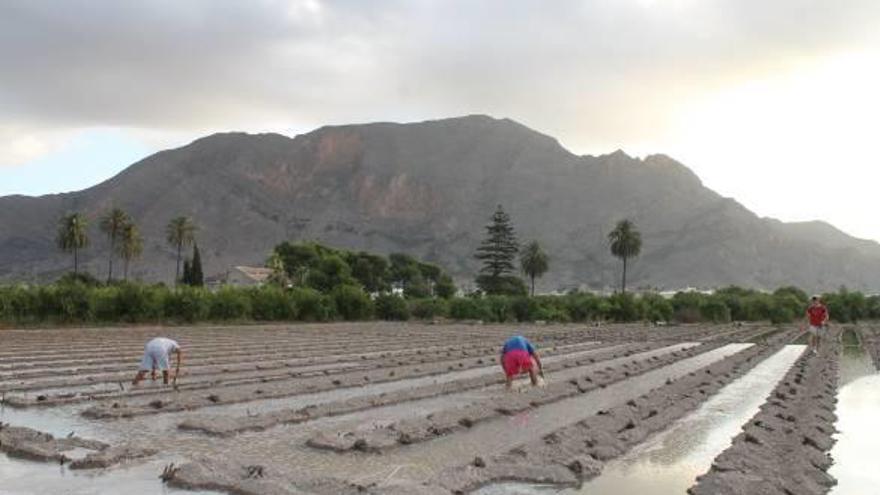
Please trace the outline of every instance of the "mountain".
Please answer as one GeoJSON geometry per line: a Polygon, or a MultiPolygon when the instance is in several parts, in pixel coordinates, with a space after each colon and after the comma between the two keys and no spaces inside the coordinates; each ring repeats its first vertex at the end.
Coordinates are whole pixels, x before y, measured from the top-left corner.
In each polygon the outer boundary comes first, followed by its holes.
{"type": "Polygon", "coordinates": [[[512,217],[521,241],[538,239],[551,256],[551,270],[540,282],[542,290],[613,286],[618,282],[619,262],[608,253],[606,235],[618,219],[632,218],[643,233],[643,254],[632,264],[631,285],[663,288],[714,287],[732,284],[761,288],[792,284],[814,291],[844,286],[868,290],[880,287],[880,244],[855,239],[821,222],[790,224],[758,217],[735,201],[704,187],[698,177],[683,165],[662,154],[635,159],[621,151],[599,156],[577,156],[564,149],[556,140],[513,121],[480,115],[408,124],[382,123],[325,127],[291,138],[276,134],[225,133],[208,136],[183,147],[150,155],[107,181],[79,192],[36,197],[0,196],[0,281],[52,279],[71,267],[70,256],[58,252],[53,243],[57,219],[67,211],[82,211],[92,219],[92,245],[85,253],[85,267],[100,277],[105,276],[108,244],[96,229],[99,214],[114,205],[125,209],[137,220],[145,237],[145,256],[131,267],[135,277],[170,282],[174,273],[174,252],[164,241],[164,225],[175,215],[190,215],[200,227],[198,239],[206,275],[222,273],[233,265],[262,263],[275,243],[285,240],[316,240],[336,246],[380,252],[406,252],[443,265],[466,284],[478,266],[472,257],[495,206],[501,203],[512,217]]]}

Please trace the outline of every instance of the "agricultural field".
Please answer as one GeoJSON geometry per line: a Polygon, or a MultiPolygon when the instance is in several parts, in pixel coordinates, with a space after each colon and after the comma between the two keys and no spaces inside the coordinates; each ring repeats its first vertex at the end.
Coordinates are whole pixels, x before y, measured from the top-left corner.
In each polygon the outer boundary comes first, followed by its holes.
{"type": "Polygon", "coordinates": [[[502,325],[369,322],[259,326],[22,329],[0,330],[0,494],[189,493],[277,494],[477,494],[612,493],[773,494],[870,493],[880,479],[859,467],[878,463],[876,435],[863,435],[864,419],[879,414],[880,330],[870,325],[835,326],[817,354],[807,351],[803,332],[797,326],[745,325],[502,325]],[[131,386],[146,341],[159,334],[179,340],[185,352],[184,369],[175,387],[148,379],[138,387],[131,386]],[[525,377],[506,391],[498,362],[501,343],[516,332],[533,340],[545,364],[546,380],[533,388],[525,377]]]}

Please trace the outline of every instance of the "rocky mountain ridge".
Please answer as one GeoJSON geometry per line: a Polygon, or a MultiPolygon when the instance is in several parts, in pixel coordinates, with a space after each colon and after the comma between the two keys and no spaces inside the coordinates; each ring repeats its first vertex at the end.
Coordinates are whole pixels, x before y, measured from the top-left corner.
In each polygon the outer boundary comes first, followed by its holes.
{"type": "Polygon", "coordinates": [[[663,154],[634,159],[621,151],[599,156],[577,156],[564,149],[556,140],[513,121],[480,115],[407,124],[381,123],[324,127],[292,138],[276,134],[225,133],[208,136],[180,148],[160,152],[139,161],[108,181],[78,192],[37,197],[0,196],[0,281],[50,280],[69,268],[71,258],[54,248],[55,223],[64,212],[81,211],[92,219],[92,245],[84,254],[88,270],[105,275],[108,244],[96,229],[99,213],[112,206],[122,207],[136,219],[145,237],[144,257],[132,266],[132,274],[144,280],[170,282],[174,272],[174,252],[164,241],[164,225],[175,215],[190,215],[199,226],[198,238],[207,275],[221,273],[236,264],[262,264],[273,245],[283,240],[316,240],[336,246],[386,253],[400,251],[439,263],[467,284],[478,266],[472,256],[495,205],[501,203],[510,214],[522,241],[538,239],[551,256],[551,269],[538,286],[543,290],[610,287],[617,283],[619,264],[609,253],[605,235],[619,218],[632,218],[643,233],[643,254],[632,264],[631,285],[662,288],[713,287],[734,284],[765,289],[792,283],[812,291],[837,289],[840,285],[870,290],[880,287],[880,244],[855,239],[821,222],[791,224],[760,218],[735,201],[707,189],[690,169],[663,154]]]}

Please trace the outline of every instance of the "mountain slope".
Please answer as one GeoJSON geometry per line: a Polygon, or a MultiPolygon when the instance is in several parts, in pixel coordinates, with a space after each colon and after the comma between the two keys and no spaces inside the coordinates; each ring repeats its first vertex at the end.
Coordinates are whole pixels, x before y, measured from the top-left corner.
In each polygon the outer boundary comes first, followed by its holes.
{"type": "MultiPolygon", "coordinates": [[[[472,255],[481,238],[484,225],[499,202],[510,213],[522,240],[538,239],[551,256],[551,271],[541,280],[543,289],[615,285],[619,264],[608,253],[605,235],[619,218],[632,217],[644,234],[643,254],[633,265],[631,284],[670,288],[735,284],[767,288],[793,283],[810,290],[833,289],[841,285],[869,289],[880,287],[880,244],[851,238],[825,224],[788,224],[758,217],[739,204],[706,188],[690,170],[663,154],[636,160],[619,151],[603,156],[575,156],[553,139],[506,119],[472,116],[411,124],[383,123],[326,127],[292,138],[274,134],[252,135],[237,133],[211,135],[178,149],[160,152],[135,164],[108,181],[79,192],[39,197],[8,196],[0,198],[0,280],[47,279],[69,268],[70,260],[53,247],[55,221],[65,211],[80,210],[96,220],[101,211],[115,204],[135,216],[146,238],[144,258],[133,266],[134,275],[145,279],[170,281],[174,273],[173,252],[164,242],[164,226],[173,215],[191,215],[200,227],[198,237],[207,275],[219,273],[236,264],[262,263],[272,246],[283,240],[314,239],[334,245],[383,252],[403,251],[440,263],[466,282],[477,268],[472,255]]],[[[93,244],[86,256],[86,265],[95,273],[105,275],[107,242],[93,229],[93,244]]]]}

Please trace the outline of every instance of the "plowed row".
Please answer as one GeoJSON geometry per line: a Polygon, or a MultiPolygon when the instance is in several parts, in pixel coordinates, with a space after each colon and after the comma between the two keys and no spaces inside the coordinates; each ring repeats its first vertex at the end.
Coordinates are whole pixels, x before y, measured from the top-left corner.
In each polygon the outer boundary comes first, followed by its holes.
{"type": "MultiPolygon", "coordinates": [[[[121,463],[133,470],[155,460],[177,461],[164,478],[176,487],[256,494],[273,493],[460,493],[500,480],[539,481],[574,484],[600,472],[602,463],[622,454],[702,403],[772,353],[799,336],[798,330],[754,325],[652,327],[644,325],[581,326],[439,325],[367,323],[286,326],[35,330],[4,331],[0,353],[0,393],[4,394],[7,453],[39,460],[68,462],[80,469],[98,469],[121,463]],[[135,389],[130,384],[146,339],[162,334],[179,340],[185,351],[185,371],[175,388],[149,382],[135,389]],[[536,344],[546,365],[547,385],[534,389],[521,382],[513,392],[503,390],[498,354],[501,343],[513,333],[523,333],[536,344]],[[58,433],[78,429],[90,434],[63,439],[58,433]],[[50,425],[55,436],[35,431],[50,425]]],[[[862,340],[874,342],[878,335],[867,329],[862,340]]]]}

